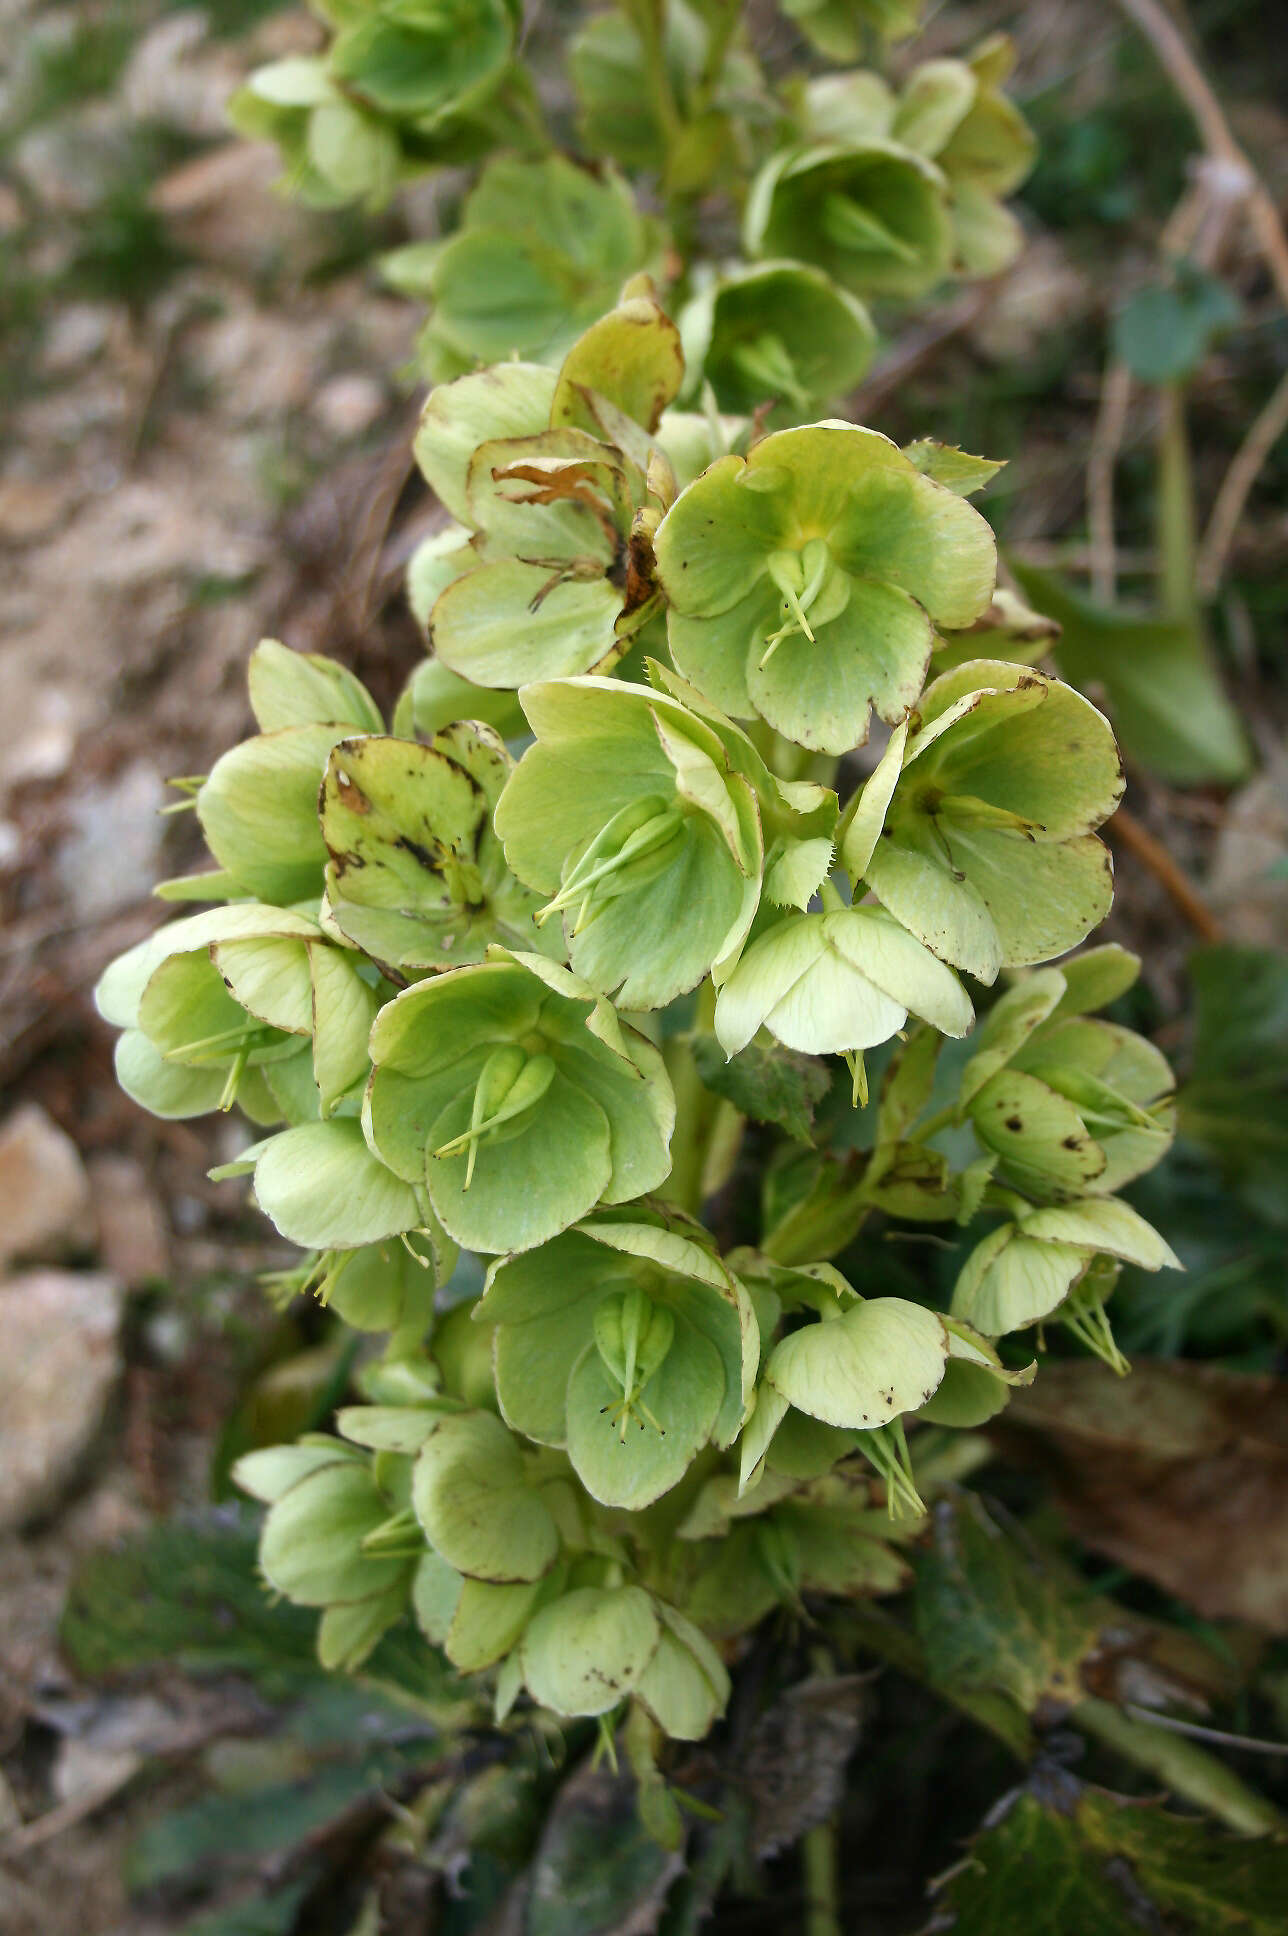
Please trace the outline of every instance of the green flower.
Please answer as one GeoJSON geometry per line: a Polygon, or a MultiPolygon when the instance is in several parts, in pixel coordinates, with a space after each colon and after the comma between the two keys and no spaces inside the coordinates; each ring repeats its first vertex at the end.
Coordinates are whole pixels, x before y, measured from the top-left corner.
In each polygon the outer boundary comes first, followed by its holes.
{"type": "Polygon", "coordinates": [[[1120,1371],[1126,1368],[1114,1345],[1103,1308],[1104,1293],[1098,1260],[1113,1259],[1153,1272],[1163,1268],[1181,1269],[1178,1258],[1154,1229],[1129,1206],[1112,1198],[1092,1197],[1050,1207],[1031,1207],[1014,1199],[1014,1220],[999,1225],[974,1248],[958,1276],[952,1297],[951,1313],[988,1337],[997,1337],[1050,1319],[1084,1280],[1087,1294],[1061,1316],[1076,1335],[1120,1371]]]}
{"type": "Polygon", "coordinates": [[[242,1488],[269,1506],[260,1539],[259,1566],[272,1589],[297,1605],[324,1609],[318,1632],[318,1658],[327,1669],[355,1670],[409,1605],[417,1554],[424,1546],[414,1526],[407,1526],[403,1507],[409,1461],[385,1461],[382,1473],[369,1455],[336,1439],[316,1434],[298,1442],[249,1454],[237,1462],[232,1475],[242,1488]]]}
{"type": "Polygon", "coordinates": [[[495,825],[518,877],[549,898],[544,914],[562,914],[574,971],[629,1009],[661,1007],[731,955],[747,932],[760,896],[764,841],[756,793],[714,728],[664,693],[618,681],[578,678],[525,687],[520,695],[537,743],[524,754],[498,805],[495,825]]]}
{"type": "Polygon", "coordinates": [[[124,1030],[116,1051],[117,1076],[126,1092],[157,1116],[188,1117],[237,1103],[256,1122],[328,1116],[367,1075],[367,1035],[379,1004],[377,980],[351,952],[331,945],[316,922],[293,911],[239,902],[169,924],[113,962],[98,984],[95,997],[103,1017],[124,1030]]]}
{"type": "Polygon", "coordinates": [[[404,166],[397,132],[378,112],[350,97],[333,78],[324,57],[291,56],[254,71],[228,102],[227,115],[234,128],[249,140],[270,140],[280,149],[285,166],[281,185],[295,198],[312,207],[337,207],[357,200],[377,209],[389,200],[404,166]]]}
{"type": "Polygon", "coordinates": [[[606,1715],[628,1696],[637,1700],[672,1739],[701,1740],[726,1704],[731,1690],[728,1675],[712,1643],[691,1621],[637,1584],[575,1587],[544,1607],[528,1625],[517,1653],[516,1678],[541,1706],[566,1717],[606,1715]]]}
{"type": "Polygon", "coordinates": [[[993,1007],[980,1030],[976,1052],[963,1069],[957,1100],[958,1118],[970,1120],[982,1144],[1001,1158],[1001,1177],[1038,1196],[1109,1195],[1156,1164],[1168,1150],[1174,1131],[1174,1078],[1166,1060],[1153,1045],[1124,1027],[1089,1017],[1086,1012],[1130,984],[1140,963],[1111,945],[1022,978],[993,1007]]]}
{"type": "Polygon", "coordinates": [[[812,1054],[840,1053],[854,1059],[902,1029],[911,1011],[950,1036],[964,1036],[975,1019],[971,1002],[953,974],[886,912],[876,906],[837,907],[828,912],[793,914],[766,930],[746,948],[718,994],[714,1031],[729,1058],[739,1054],[763,1025],[787,1047],[812,1054]]]}
{"type": "Polygon", "coordinates": [[[779,0],[780,9],[820,53],[831,61],[842,62],[860,58],[869,35],[888,42],[904,38],[916,31],[921,13],[921,0],[779,0]]]}
{"type": "Polygon", "coordinates": [[[783,148],[765,165],[752,183],[744,219],[744,245],[749,256],[798,259],[818,267],[842,287],[861,297],[911,298],[923,294],[949,272],[954,242],[946,179],[935,164],[896,141],[873,136],[863,141],[783,148]]]}
{"type": "Polygon", "coordinates": [[[735,1277],[687,1223],[637,1209],[614,1218],[601,1214],[539,1248],[494,1264],[474,1317],[495,1327],[495,1386],[503,1416],[514,1429],[543,1444],[566,1447],[574,1469],[591,1496],[606,1506],[640,1510],[677,1484],[705,1444],[729,1445],[739,1430],[758,1359],[758,1332],[749,1298],[735,1277]]]}
{"type": "Polygon", "coordinates": [[[365,5],[346,7],[327,58],[328,70],[348,95],[389,116],[404,119],[427,130],[477,104],[496,87],[509,64],[522,16],[517,0],[367,0],[365,5]]]}
{"type": "Polygon", "coordinates": [[[888,721],[902,717],[921,691],[936,625],[967,625],[987,607],[995,579],[995,548],[986,521],[956,493],[926,477],[898,448],[875,432],[836,421],[773,434],[754,447],[749,458],[723,457],[682,493],[659,527],[656,542],[657,574],[669,600],[668,635],[676,667],[729,714],[757,714],[798,744],[838,754],[865,741],[872,706],[888,721]]]}
{"type": "Polygon", "coordinates": [[[915,68],[898,102],[892,129],[894,138],[934,161],[948,180],[954,240],[954,269],[967,276],[994,275],[1015,259],[1023,245],[1023,232],[1016,218],[1002,205],[1002,198],[1018,189],[1030,172],[1036,155],[1036,140],[1021,111],[1000,91],[1015,62],[1015,47],[1006,34],[996,34],[980,45],[968,61],[934,60],[915,68]]]}
{"type": "Polygon", "coordinates": [[[431,1205],[450,1236],[470,1248],[493,1253],[531,1248],[566,1229],[601,1201],[620,1202],[657,1187],[667,1176],[674,1101],[659,1053],[577,977],[541,957],[493,947],[485,963],[450,971],[403,993],[379,1012],[369,1044],[374,1068],[366,1104],[372,1148],[412,1189],[427,1187],[431,1205]]]}
{"type": "Polygon", "coordinates": [[[853,881],[865,880],[895,917],[940,958],[991,983],[1002,966],[1020,966],[1050,958],[1075,946],[1104,918],[1112,899],[1112,864],[1107,848],[1091,832],[1114,810],[1123,789],[1122,769],[1110,727],[1078,692],[1035,671],[995,661],[971,661],[933,681],[908,721],[897,729],[881,762],[848,814],[840,855],[853,881]]]}
{"type": "Polygon", "coordinates": [[[837,288],[823,272],[792,262],[772,262],[743,267],[711,283],[687,305],[679,319],[690,393],[696,393],[701,380],[709,384],[721,410],[750,413],[772,402],[776,417],[812,415],[816,405],[848,392],[866,373],[877,339],[870,317],[858,299],[837,288]]]}
{"type": "Polygon", "coordinates": [[[744,170],[745,133],[739,124],[752,112],[762,119],[771,111],[758,65],[737,36],[723,48],[714,70],[710,45],[713,28],[687,0],[668,0],[663,15],[661,59],[679,120],[678,128],[668,130],[659,118],[655,93],[641,80],[656,58],[643,44],[635,23],[616,8],[595,14],[571,40],[567,64],[576,97],[583,145],[594,155],[610,155],[628,169],[658,172],[671,193],[692,193],[724,180],[734,181],[744,170]]]}
{"type": "Polygon", "coordinates": [[[382,259],[382,273],[401,293],[429,302],[433,309],[416,345],[419,363],[427,379],[440,382],[483,364],[517,356],[540,363],[559,363],[582,331],[612,307],[622,286],[657,254],[656,228],[638,213],[629,187],[611,169],[599,176],[558,154],[538,162],[502,157],[491,160],[464,203],[459,227],[445,240],[409,245],[382,259]]]}
{"type": "Polygon", "coordinates": [[[514,766],[501,740],[484,725],[465,720],[442,730],[427,744],[372,735],[340,742],[331,753],[321,794],[320,820],[330,858],[326,872],[328,917],[349,940],[388,969],[414,974],[482,959],[491,941],[540,947],[541,938],[531,919],[539,903],[512,878],[492,825],[492,811],[514,766]]]}
{"type": "Polygon", "coordinates": [[[577,340],[556,375],[534,365],[508,364],[440,387],[429,398],[416,446],[419,464],[450,514],[471,531],[472,566],[460,572],[458,556],[444,566],[451,574],[428,613],[435,653],[450,669],[478,685],[516,687],[534,678],[565,676],[611,665],[659,607],[653,576],[652,535],[675,489],[669,462],[651,439],[664,410],[679,390],[684,368],[678,333],[650,295],[631,295],[577,340]]]}
{"type": "Polygon", "coordinates": [[[348,735],[381,731],[382,719],[365,689],[344,669],[323,658],[292,653],[275,641],[262,641],[250,658],[249,697],[261,732],[225,753],[195,790],[193,803],[208,847],[222,871],[221,876],[197,877],[214,891],[202,897],[230,899],[248,895],[283,907],[320,898],[327,854],[318,820],[318,792],[332,747],[348,735]]]}

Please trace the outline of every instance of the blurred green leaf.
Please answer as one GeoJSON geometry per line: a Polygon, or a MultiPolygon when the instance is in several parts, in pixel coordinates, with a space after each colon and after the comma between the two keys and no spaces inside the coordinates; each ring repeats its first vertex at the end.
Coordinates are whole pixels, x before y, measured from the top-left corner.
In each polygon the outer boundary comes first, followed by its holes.
{"type": "Polygon", "coordinates": [[[917,1632],[926,1652],[932,1684],[944,1688],[999,1691],[1010,1695],[1027,1714],[1044,1702],[1076,1703],[1083,1695],[1078,1670],[1098,1641],[1100,1622],[1091,1599],[1070,1593],[1070,1578],[1048,1555],[1027,1548],[993,1519],[977,1496],[962,1494],[935,1507],[930,1545],[916,1563],[915,1612],[917,1632]]]}
{"type": "Polygon", "coordinates": [[[1070,1931],[1099,1936],[1139,1936],[1142,1930],[1186,1932],[1186,1936],[1275,1936],[1288,1925],[1288,1854],[1279,1838],[1238,1838],[1221,1833],[1200,1820],[1168,1814],[1153,1804],[1127,1801],[1054,1772],[1034,1779],[972,1843],[969,1858],[954,1869],[936,1897],[935,1928],[966,1936],[1070,1936],[1070,1931]]]}
{"type": "Polygon", "coordinates": [[[1053,652],[1062,675],[1081,690],[1101,686],[1125,753],[1169,782],[1183,786],[1216,783],[1233,785],[1250,771],[1250,752],[1243,726],[1221,684],[1207,642],[1191,624],[1109,610],[1067,589],[1056,575],[1011,558],[1010,566],[1032,605],[1064,628],[1053,652]]]}
{"type": "Polygon", "coordinates": [[[1196,1002],[1196,1026],[1191,1079],[1179,1095],[1181,1133],[1211,1151],[1237,1196],[1267,1220],[1281,1226],[1288,1222],[1288,1196],[1283,1183],[1288,1170],[1288,959],[1273,950],[1214,945],[1194,951],[1189,964],[1196,1002]]]}
{"type": "Polygon", "coordinates": [[[625,1936],[628,1931],[654,1928],[663,1897],[680,1865],[680,1858],[659,1846],[640,1821],[633,1779],[584,1764],[562,1788],[548,1821],[533,1865],[524,1936],[625,1936]]]}
{"type": "Polygon", "coordinates": [[[1193,375],[1208,354],[1216,337],[1239,321],[1240,306],[1232,290],[1219,279],[1183,263],[1171,284],[1152,284],[1138,291],[1119,312],[1113,325],[1113,351],[1142,382],[1159,385],[1181,382],[1193,375]]]}
{"type": "Polygon", "coordinates": [[[272,1892],[202,1915],[183,1925],[181,1936],[286,1936],[294,1927],[297,1913],[310,1885],[310,1878],[304,1878],[272,1892]]]}

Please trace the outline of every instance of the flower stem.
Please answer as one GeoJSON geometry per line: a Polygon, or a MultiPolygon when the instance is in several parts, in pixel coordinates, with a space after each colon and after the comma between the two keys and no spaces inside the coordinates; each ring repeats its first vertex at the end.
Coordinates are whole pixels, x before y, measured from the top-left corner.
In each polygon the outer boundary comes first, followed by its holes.
{"type": "Polygon", "coordinates": [[[833,1820],[808,1830],[802,1845],[806,1905],[805,1936],[840,1936],[837,1830],[833,1820]]]}

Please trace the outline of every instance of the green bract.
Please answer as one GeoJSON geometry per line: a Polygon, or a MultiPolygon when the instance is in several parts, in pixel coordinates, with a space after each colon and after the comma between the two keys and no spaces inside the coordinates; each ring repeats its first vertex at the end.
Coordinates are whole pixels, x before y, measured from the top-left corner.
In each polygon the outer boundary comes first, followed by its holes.
{"type": "Polygon", "coordinates": [[[626,683],[588,677],[525,687],[520,697],[538,742],[524,754],[497,808],[496,825],[515,873],[548,899],[543,914],[562,914],[573,966],[588,982],[632,1009],[661,1007],[731,955],[746,935],[759,900],[764,847],[757,795],[713,727],[665,694],[626,683]]]}
{"type": "Polygon", "coordinates": [[[750,412],[769,404],[776,405],[773,421],[792,420],[852,388],[864,376],[876,344],[875,330],[864,306],[820,271],[794,262],[771,262],[740,268],[713,282],[687,305],[679,319],[690,393],[708,382],[721,410],[750,412]]]}
{"type": "Polygon", "coordinates": [[[659,1053],[576,976],[538,956],[493,947],[485,963],[450,971],[403,993],[381,1010],[371,1033],[372,1074],[366,1108],[370,1144],[392,1171],[414,1189],[425,1188],[442,1225],[457,1242],[488,1253],[530,1248],[571,1225],[600,1201],[621,1202],[656,1187],[666,1177],[675,1100],[659,1053]]]}
{"type": "Polygon", "coordinates": [[[1081,694],[1034,671],[995,661],[970,661],[934,681],[890,746],[854,807],[840,850],[853,881],[865,880],[892,914],[941,958],[991,983],[1001,967],[1042,961],[1077,945],[1106,914],[1112,899],[1112,863],[1108,851],[1091,831],[1112,813],[1124,788],[1119,756],[1108,723],[1081,694]]]}
{"type": "Polygon", "coordinates": [[[411,244],[382,259],[383,273],[397,290],[432,303],[432,312],[418,340],[417,355],[423,373],[435,382],[459,375],[481,362],[494,362],[513,355],[539,362],[559,362],[583,330],[613,304],[621,286],[657,253],[653,226],[637,213],[629,187],[612,171],[597,176],[558,155],[530,163],[507,157],[491,160],[465,201],[458,230],[444,241],[411,244]]]}
{"type": "Polygon", "coordinates": [[[746,1291],[691,1225],[649,1212],[600,1215],[542,1247],[493,1265],[475,1317],[494,1326],[497,1400],[509,1425],[542,1444],[564,1446],[587,1492],[605,1505],[639,1510],[678,1483],[704,1444],[730,1445],[740,1426],[759,1356],[757,1324],[746,1291]]]}
{"type": "Polygon", "coordinates": [[[515,0],[366,0],[365,4],[345,7],[328,58],[328,69],[349,95],[388,115],[407,119],[413,126],[429,132],[446,117],[470,107],[495,87],[510,59],[522,13],[515,0]]]}
{"type": "Polygon", "coordinates": [[[926,476],[891,442],[871,430],[833,421],[767,436],[746,458],[723,457],[682,493],[657,530],[657,573],[669,602],[668,635],[676,666],[727,713],[758,714],[785,736],[807,747],[840,754],[865,741],[872,707],[891,722],[903,716],[922,689],[936,625],[966,626],[987,607],[994,585],[995,549],[987,523],[960,496],[926,476]]]}
{"type": "Polygon", "coordinates": [[[428,619],[436,655],[449,668],[479,685],[515,687],[531,679],[569,675],[611,665],[658,607],[652,572],[652,534],[676,487],[669,463],[650,437],[679,387],[684,369],[678,333],[650,296],[632,295],[577,340],[556,375],[536,366],[510,363],[436,389],[426,407],[415,449],[421,468],[449,512],[472,531],[470,566],[451,555],[428,619]]]}
{"type": "Polygon", "coordinates": [[[749,256],[794,257],[816,266],[859,297],[912,297],[925,292],[948,273],[954,253],[947,180],[935,164],[896,141],[874,136],[861,142],[829,143],[782,150],[767,163],[752,185],[744,220],[744,245],[749,256]]]}

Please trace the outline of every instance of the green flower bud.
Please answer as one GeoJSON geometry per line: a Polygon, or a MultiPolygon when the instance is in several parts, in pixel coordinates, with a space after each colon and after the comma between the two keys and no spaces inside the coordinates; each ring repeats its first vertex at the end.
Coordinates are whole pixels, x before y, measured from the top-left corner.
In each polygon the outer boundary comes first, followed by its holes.
{"type": "Polygon", "coordinates": [[[981,516],[953,492],[924,476],[904,454],[877,433],[838,421],[773,434],[757,444],[748,458],[724,457],[681,494],[656,534],[657,571],[670,604],[667,633],[675,663],[711,700],[736,717],[756,714],[800,745],[838,754],[864,742],[872,706],[887,720],[898,720],[917,699],[929,660],[934,624],[967,625],[987,606],[994,584],[996,550],[981,516]]]}
{"type": "Polygon", "coordinates": [[[864,878],[894,916],[938,956],[990,983],[1002,966],[1039,962],[1075,946],[1104,918],[1112,899],[1112,864],[1107,850],[1091,832],[1114,810],[1123,788],[1121,764],[1109,725],[1081,694],[1034,671],[991,661],[973,661],[935,679],[904,726],[898,728],[882,761],[848,814],[840,854],[854,882],[864,878]]]}
{"type": "Polygon", "coordinates": [[[846,393],[863,377],[877,341],[871,320],[859,300],[836,288],[823,273],[793,262],[773,262],[746,267],[712,283],[690,302],[678,320],[685,351],[688,392],[696,393],[701,382],[709,383],[720,410],[749,413],[772,403],[777,406],[776,418],[810,416],[816,405],[846,393]]]}
{"type": "Polygon", "coordinates": [[[892,140],[873,137],[862,142],[784,148],[767,163],[751,186],[744,221],[744,245],[750,257],[797,258],[817,268],[858,297],[914,297],[934,286],[949,270],[953,245],[946,178],[933,162],[892,140]]]}
{"type": "Polygon", "coordinates": [[[739,1429],[758,1354],[756,1323],[746,1292],[724,1264],[696,1240],[692,1226],[638,1209],[616,1218],[602,1213],[542,1247],[494,1264],[475,1316],[495,1328],[494,1361],[498,1402],[509,1425],[539,1443],[565,1447],[582,1484],[601,1504],[638,1510],[677,1484],[705,1444],[729,1445],[739,1429]]]}
{"type": "Polygon", "coordinates": [[[458,1242],[485,1252],[530,1248],[557,1234],[601,1201],[620,1202],[657,1186],[667,1175],[674,1102],[661,1057],[643,1037],[620,1024],[612,1009],[577,977],[540,957],[492,948],[485,963],[455,970],[408,990],[381,1010],[370,1037],[374,1070],[367,1097],[367,1124],[374,1149],[408,1185],[425,1189],[441,1223],[458,1242]]]}
{"type": "Polygon", "coordinates": [[[521,698],[538,742],[525,753],[498,804],[495,823],[514,873],[549,898],[540,920],[561,913],[574,971],[630,1009],[661,1007],[732,953],[746,934],[759,899],[762,858],[761,818],[755,790],[716,728],[664,693],[623,682],[589,678],[525,686],[521,698]]]}
{"type": "Polygon", "coordinates": [[[916,32],[921,12],[921,0],[779,0],[780,10],[824,57],[837,63],[860,58],[869,36],[891,43],[916,32]]]}

